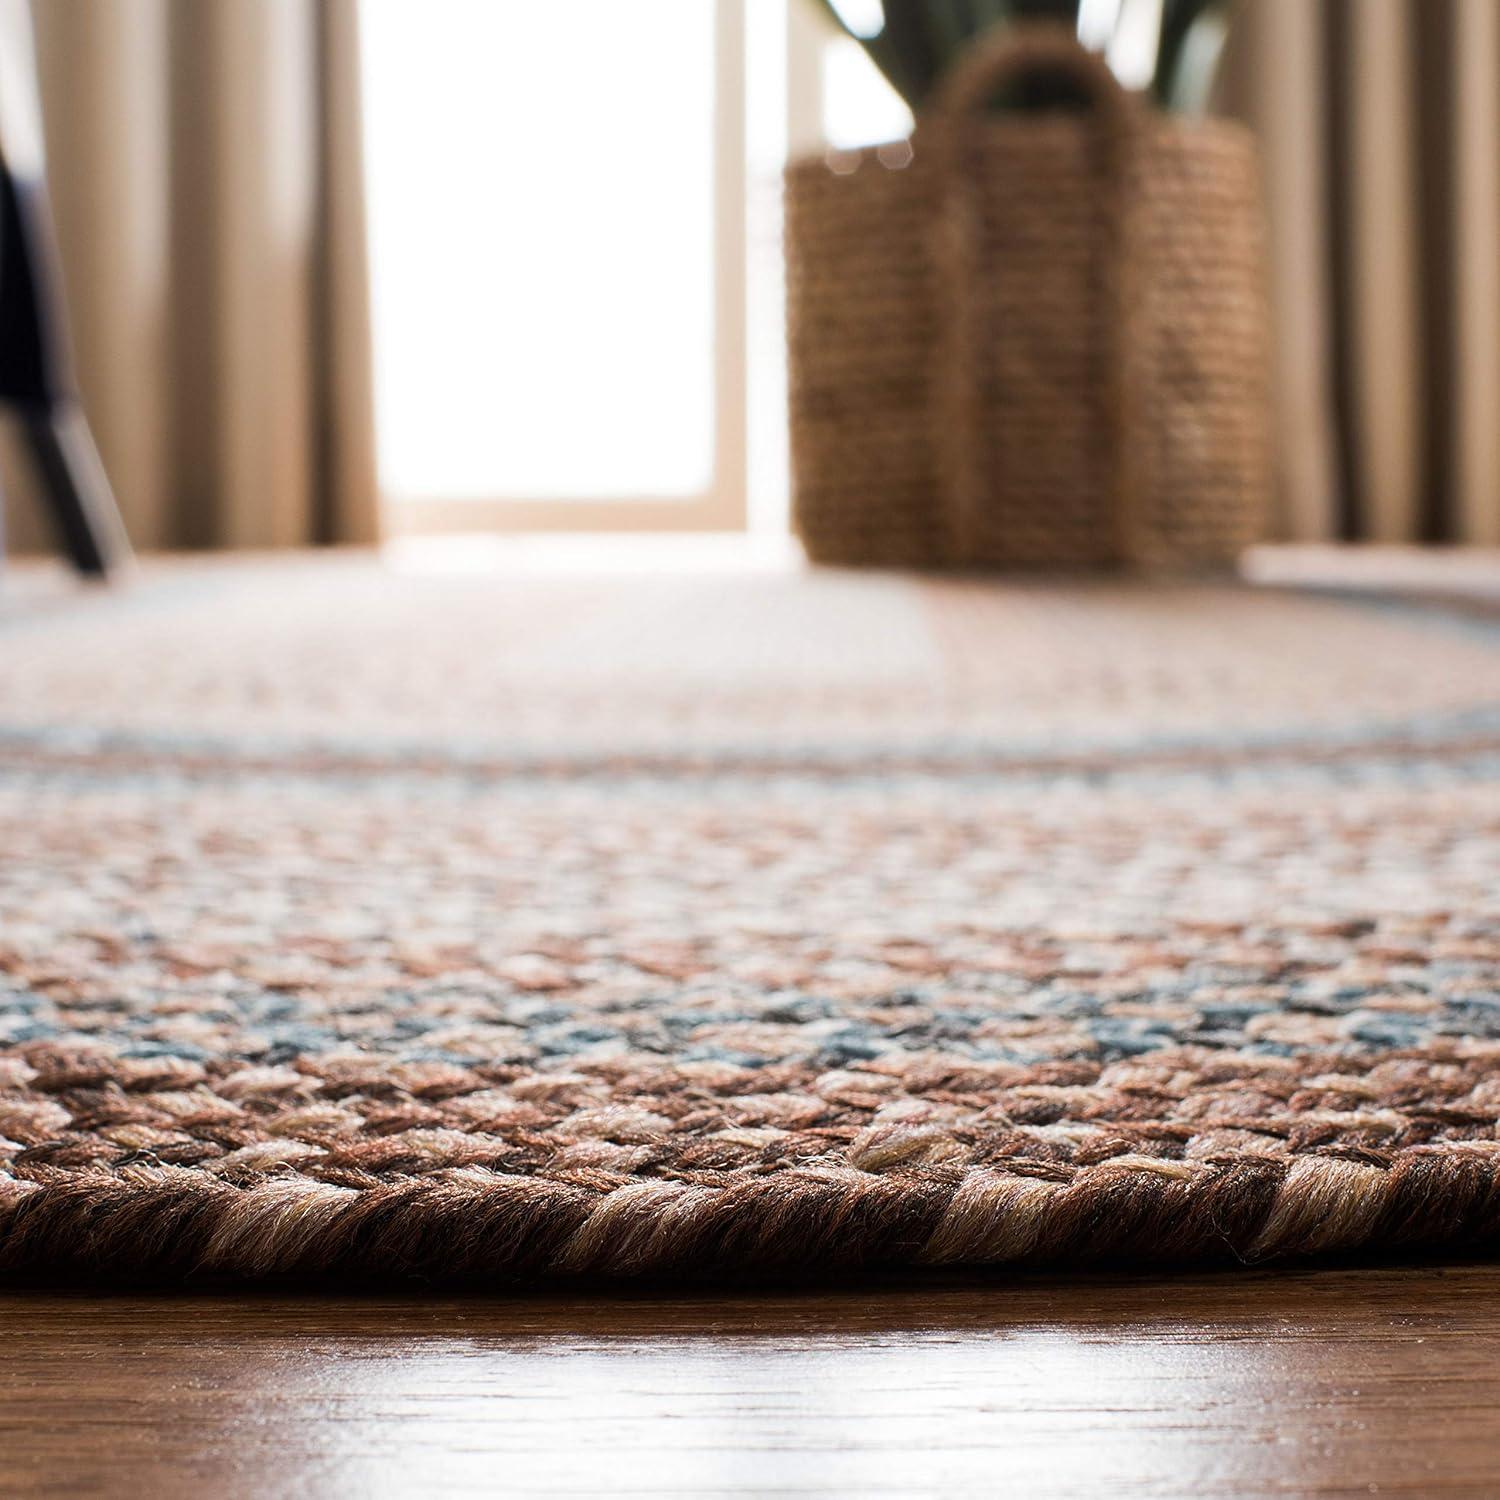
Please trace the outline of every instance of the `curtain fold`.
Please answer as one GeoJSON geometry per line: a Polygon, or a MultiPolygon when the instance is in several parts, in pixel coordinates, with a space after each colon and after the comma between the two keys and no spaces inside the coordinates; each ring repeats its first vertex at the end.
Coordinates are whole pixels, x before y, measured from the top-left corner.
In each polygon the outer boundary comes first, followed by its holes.
{"type": "Polygon", "coordinates": [[[329,541],[368,542],[377,536],[366,265],[362,215],[356,0],[32,0],[52,194],[82,396],[132,537],[140,548],[188,546],[277,547],[329,541]]]}
{"type": "Polygon", "coordinates": [[[1500,543],[1500,4],[1495,0],[1240,0],[1227,61],[1223,103],[1254,126],[1263,146],[1276,324],[1280,473],[1275,533],[1286,538],[1500,543]]]}

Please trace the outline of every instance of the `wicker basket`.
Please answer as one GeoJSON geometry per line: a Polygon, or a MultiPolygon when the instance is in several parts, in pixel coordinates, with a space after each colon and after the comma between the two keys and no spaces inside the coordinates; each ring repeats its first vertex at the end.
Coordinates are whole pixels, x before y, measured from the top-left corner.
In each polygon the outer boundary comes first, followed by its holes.
{"type": "Polygon", "coordinates": [[[1270,480],[1269,355],[1256,153],[1247,133],[1226,121],[1182,121],[1147,109],[1064,30],[1017,26],[977,45],[954,69],[907,150],[882,148],[789,166],[786,183],[791,442],[797,529],[815,562],[885,565],[1202,568],[1226,564],[1255,536],[1270,480]],[[1063,74],[1088,103],[1082,111],[997,115],[986,106],[1004,84],[1063,74]]]}

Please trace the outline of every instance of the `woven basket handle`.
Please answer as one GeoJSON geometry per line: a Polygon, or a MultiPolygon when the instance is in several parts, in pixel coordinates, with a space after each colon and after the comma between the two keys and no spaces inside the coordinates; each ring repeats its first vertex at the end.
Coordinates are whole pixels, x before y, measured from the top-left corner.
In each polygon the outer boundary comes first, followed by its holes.
{"type": "Polygon", "coordinates": [[[966,117],[980,113],[1007,83],[1043,77],[1070,82],[1106,124],[1119,130],[1129,125],[1137,113],[1136,102],[1120,84],[1101,56],[1084,48],[1067,26],[1049,22],[1027,22],[998,27],[972,44],[943,78],[926,121],[960,122],[966,117]]]}
{"type": "Polygon", "coordinates": [[[940,173],[939,258],[948,286],[946,333],[935,389],[938,403],[934,416],[946,491],[949,558],[956,563],[971,560],[989,485],[983,442],[986,405],[982,386],[984,323],[978,315],[981,278],[979,174],[968,165],[974,123],[1005,84],[1036,78],[1069,81],[1088,104],[1100,166],[1103,216],[1109,243],[1101,259],[1105,274],[1106,406],[1115,495],[1109,543],[1116,562],[1137,557],[1136,534],[1140,490],[1135,445],[1139,424],[1133,405],[1140,387],[1131,370],[1137,341],[1130,332],[1138,299],[1131,229],[1129,163],[1142,111],[1099,56],[1082,47],[1067,27],[1048,23],[1024,23],[999,29],[973,45],[945,77],[920,132],[934,151],[940,173]]]}

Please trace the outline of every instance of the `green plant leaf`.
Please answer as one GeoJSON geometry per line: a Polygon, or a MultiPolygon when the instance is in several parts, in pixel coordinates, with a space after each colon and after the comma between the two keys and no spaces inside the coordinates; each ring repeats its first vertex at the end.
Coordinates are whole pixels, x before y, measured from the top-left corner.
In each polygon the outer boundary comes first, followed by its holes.
{"type": "Polygon", "coordinates": [[[817,0],[821,7],[840,29],[860,43],[875,65],[914,111],[926,100],[944,61],[932,46],[926,29],[921,0],[884,0],[885,22],[880,31],[870,36],[860,36],[850,29],[837,7],[829,0],[817,0]]]}
{"type": "Polygon", "coordinates": [[[1201,113],[1206,109],[1228,36],[1233,10],[1231,0],[1165,0],[1161,38],[1152,90],[1161,106],[1186,113],[1201,113]]]}

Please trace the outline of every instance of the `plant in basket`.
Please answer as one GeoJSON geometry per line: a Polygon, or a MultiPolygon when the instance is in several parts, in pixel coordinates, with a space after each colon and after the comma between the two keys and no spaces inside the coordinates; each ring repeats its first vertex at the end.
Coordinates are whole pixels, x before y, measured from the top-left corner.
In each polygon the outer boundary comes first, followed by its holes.
{"type": "MultiPolygon", "coordinates": [[[[1125,83],[1147,87],[1161,107],[1197,114],[1206,104],[1228,31],[1230,0],[817,0],[820,7],[857,42],[915,113],[934,96],[939,80],[977,36],[1005,24],[1042,22],[1070,27],[1085,44],[1105,53],[1125,83]]],[[[1030,94],[1004,101],[1022,107],[1055,102],[1055,93],[1040,79],[1030,94]]]]}
{"type": "Polygon", "coordinates": [[[794,516],[812,559],[844,564],[1201,570],[1227,566],[1256,534],[1270,480],[1269,356],[1257,163],[1253,141],[1239,125],[1198,115],[1223,40],[1228,11],[1213,0],[884,0],[821,0],[914,108],[911,155],[872,150],[792,163],[785,184],[794,516]],[[1126,89],[1101,53],[1140,86],[1126,89]]]}

